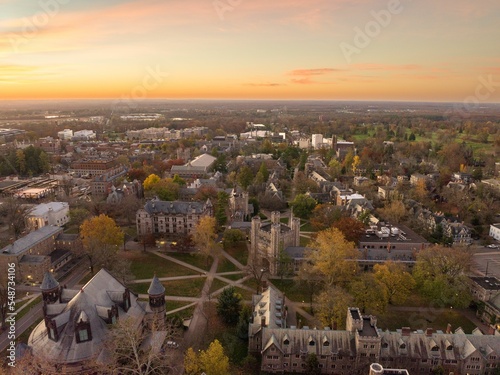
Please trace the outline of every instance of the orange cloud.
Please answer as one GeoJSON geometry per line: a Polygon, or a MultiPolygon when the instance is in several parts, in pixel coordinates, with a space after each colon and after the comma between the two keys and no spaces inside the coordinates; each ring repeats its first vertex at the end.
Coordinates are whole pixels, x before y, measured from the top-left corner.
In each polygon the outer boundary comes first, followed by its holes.
{"type": "Polygon", "coordinates": [[[286,84],[276,83],[245,83],[244,86],[261,87],[271,87],[286,86],[286,84]]]}
{"type": "Polygon", "coordinates": [[[301,69],[293,70],[287,73],[287,75],[296,76],[312,76],[325,75],[331,73],[342,71],[342,69],[326,68],[321,68],[317,69],[301,69]]]}
{"type": "Polygon", "coordinates": [[[404,64],[400,65],[396,64],[384,64],[370,63],[365,64],[353,64],[352,66],[353,70],[384,70],[388,71],[401,70],[417,70],[422,69],[422,65],[412,64],[404,64]]]}

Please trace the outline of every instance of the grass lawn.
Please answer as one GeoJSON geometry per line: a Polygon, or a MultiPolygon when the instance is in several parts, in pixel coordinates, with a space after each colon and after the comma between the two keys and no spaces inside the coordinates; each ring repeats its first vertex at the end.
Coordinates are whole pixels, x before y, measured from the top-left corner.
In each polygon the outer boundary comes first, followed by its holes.
{"type": "MultiPolygon", "coordinates": [[[[40,295],[32,301],[27,304],[16,316],[16,321],[19,321],[24,315],[30,311],[30,308],[41,302],[42,298],[41,295],[40,295]]],[[[20,308],[25,305],[23,305],[17,304],[19,310],[19,308],[20,308]]]]}
{"type": "MultiPolygon", "coordinates": [[[[172,296],[176,296],[197,297],[201,295],[201,291],[206,280],[205,276],[200,278],[183,280],[178,280],[162,282],[166,290],[166,295],[172,296]]],[[[148,283],[139,283],[130,285],[130,289],[134,292],[140,294],[147,294],[147,291],[150,285],[149,281],[148,283]]]]}
{"type": "Polygon", "coordinates": [[[284,218],[280,218],[280,222],[286,224],[288,224],[289,218],[287,217],[282,217],[284,218]]]}
{"type": "Polygon", "coordinates": [[[300,246],[304,246],[304,247],[308,245],[311,240],[310,238],[306,237],[300,236],[300,246]]]}
{"type": "Polygon", "coordinates": [[[301,220],[301,226],[300,230],[304,232],[318,232],[312,226],[309,221],[305,221],[301,220]]]}
{"type": "Polygon", "coordinates": [[[248,257],[248,251],[247,244],[245,241],[241,241],[229,247],[225,248],[225,251],[243,265],[247,265],[248,257]]]}
{"type": "Polygon", "coordinates": [[[236,281],[245,277],[246,276],[245,273],[241,272],[243,273],[231,275],[224,275],[220,276],[230,280],[236,281]]]}
{"type": "Polygon", "coordinates": [[[148,279],[153,277],[154,273],[159,277],[168,277],[188,275],[195,275],[197,272],[179,265],[175,263],[151,253],[138,251],[129,251],[121,252],[118,254],[131,261],[131,271],[136,278],[137,279],[148,279]]]}
{"type": "Polygon", "coordinates": [[[163,282],[162,283],[165,287],[167,295],[176,296],[197,297],[201,295],[201,291],[206,280],[205,276],[201,278],[163,282]]]}
{"type": "MultiPolygon", "coordinates": [[[[298,302],[303,302],[301,301],[310,302],[310,293],[307,285],[295,282],[294,280],[286,279],[282,280],[278,279],[272,279],[271,282],[281,291],[285,293],[286,297],[293,301],[298,302]]],[[[315,294],[319,294],[320,288],[319,286],[315,288],[315,294]]]]}
{"type": "Polygon", "coordinates": [[[243,300],[250,301],[252,300],[252,296],[255,294],[255,290],[251,291],[238,287],[238,285],[234,286],[236,287],[237,292],[241,294],[243,300]]]}
{"type": "Polygon", "coordinates": [[[212,261],[211,257],[208,261],[201,255],[196,253],[167,253],[167,255],[178,260],[207,271],[211,268],[212,261]]]}
{"type": "Polygon", "coordinates": [[[219,261],[218,270],[217,268],[217,273],[230,272],[240,270],[234,264],[227,259],[221,257],[219,261]]]}
{"type": "Polygon", "coordinates": [[[16,340],[17,343],[27,343],[29,336],[34,329],[43,319],[44,318],[39,318],[41,319],[36,320],[33,324],[24,331],[24,333],[17,337],[16,340]]]}
{"type": "Polygon", "coordinates": [[[66,234],[77,234],[79,233],[79,229],[78,226],[70,226],[63,232],[66,234]]]}
{"type": "MultiPolygon", "coordinates": [[[[193,315],[195,308],[195,306],[190,306],[192,307],[187,308],[176,313],[168,316],[168,317],[172,316],[176,316],[180,318],[180,319],[184,319],[191,318],[193,315]]],[[[168,300],[167,303],[168,305],[168,300]]]]}
{"type": "Polygon", "coordinates": [[[191,304],[191,302],[175,301],[171,301],[167,300],[166,302],[167,312],[186,306],[190,304],[191,304]]]}
{"type": "Polygon", "coordinates": [[[445,331],[448,323],[451,323],[453,331],[460,326],[467,333],[471,333],[475,326],[471,321],[463,316],[459,311],[449,310],[435,312],[431,310],[423,312],[415,311],[415,312],[395,310],[388,309],[384,314],[377,314],[377,327],[383,329],[388,329],[392,331],[404,327],[409,327],[413,330],[430,328],[445,331]]]}
{"type": "Polygon", "coordinates": [[[222,288],[223,288],[228,285],[228,284],[220,280],[215,278],[212,283],[209,293],[212,293],[222,288]]]}

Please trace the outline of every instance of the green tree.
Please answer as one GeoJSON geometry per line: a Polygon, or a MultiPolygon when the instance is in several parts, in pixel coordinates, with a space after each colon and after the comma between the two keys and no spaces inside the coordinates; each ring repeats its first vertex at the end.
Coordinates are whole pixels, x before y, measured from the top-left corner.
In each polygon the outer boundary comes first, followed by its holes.
{"type": "Polygon", "coordinates": [[[173,183],[175,183],[180,186],[186,186],[186,180],[182,178],[177,174],[175,174],[172,180],[173,183]]]}
{"type": "Polygon", "coordinates": [[[306,358],[305,363],[305,370],[307,375],[320,375],[321,373],[321,368],[319,368],[319,361],[315,353],[309,353],[306,358]]]}
{"type": "Polygon", "coordinates": [[[217,313],[225,323],[233,325],[238,322],[240,313],[242,308],[241,303],[242,298],[241,294],[237,293],[235,286],[230,286],[225,288],[218,298],[217,309],[217,313]]]}
{"type": "Polygon", "coordinates": [[[84,255],[88,258],[91,273],[94,274],[94,267],[104,267],[112,271],[119,245],[123,244],[124,234],[122,230],[118,227],[113,219],[103,214],[86,220],[85,220],[80,228],[80,236],[82,239],[84,255]]]}
{"type": "Polygon", "coordinates": [[[16,164],[20,174],[23,175],[25,174],[27,169],[26,164],[26,158],[23,150],[22,149],[18,149],[17,151],[16,149],[16,164]]]}
{"type": "Polygon", "coordinates": [[[235,245],[236,243],[241,242],[246,240],[246,236],[245,233],[238,229],[226,229],[224,232],[223,237],[223,241],[224,247],[230,247],[235,245]]]}
{"type": "Polygon", "coordinates": [[[313,198],[304,194],[298,194],[292,202],[290,202],[290,206],[292,207],[294,215],[300,218],[304,219],[308,219],[313,211],[317,204],[316,200],[313,198]]]}
{"type": "Polygon", "coordinates": [[[69,213],[70,219],[70,224],[73,225],[80,227],[83,222],[90,217],[90,211],[84,208],[79,208],[77,207],[75,208],[70,209],[69,213]]]}
{"type": "Polygon", "coordinates": [[[218,226],[220,227],[226,224],[227,220],[227,217],[226,210],[229,204],[229,196],[226,192],[222,191],[221,191],[217,193],[217,200],[215,210],[215,216],[217,223],[218,226]]]}
{"type": "Polygon", "coordinates": [[[416,283],[411,274],[407,272],[406,267],[402,264],[390,261],[383,264],[376,264],[374,267],[374,274],[376,279],[384,286],[389,303],[395,305],[404,303],[415,287],[416,283]]]}
{"type": "Polygon", "coordinates": [[[248,329],[249,325],[252,315],[252,311],[249,305],[244,305],[241,310],[239,317],[238,323],[236,329],[236,333],[239,338],[244,340],[248,339],[248,329]]]}
{"type": "Polygon", "coordinates": [[[247,166],[243,166],[240,170],[236,177],[239,184],[243,189],[247,190],[254,178],[252,170],[247,166]]]}
{"type": "Polygon", "coordinates": [[[472,260],[472,254],[465,249],[461,248],[443,247],[444,246],[435,245],[420,251],[417,256],[415,267],[413,271],[413,275],[420,291],[434,302],[444,306],[450,306],[458,308],[467,307],[472,299],[468,284],[468,274],[472,260]]]}

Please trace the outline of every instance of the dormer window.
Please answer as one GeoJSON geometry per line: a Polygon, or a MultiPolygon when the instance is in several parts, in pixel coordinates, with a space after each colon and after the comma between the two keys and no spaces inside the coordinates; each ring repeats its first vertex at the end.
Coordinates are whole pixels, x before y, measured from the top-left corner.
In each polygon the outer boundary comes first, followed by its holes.
{"type": "Polygon", "coordinates": [[[87,314],[83,311],[82,311],[79,316],[75,327],[75,335],[76,343],[81,343],[89,341],[93,340],[92,339],[92,334],[89,320],[88,319],[87,314]]]}
{"type": "Polygon", "coordinates": [[[329,341],[324,341],[323,344],[323,346],[328,347],[330,345],[329,341]]]}
{"type": "Polygon", "coordinates": [[[439,350],[439,347],[436,345],[435,345],[431,348],[431,352],[432,350],[434,352],[439,350]]]}
{"type": "Polygon", "coordinates": [[[309,342],[309,346],[315,346],[315,341],[314,340],[310,340],[309,342]]]}
{"type": "Polygon", "coordinates": [[[47,333],[49,338],[50,339],[57,342],[59,337],[59,332],[58,334],[57,326],[54,320],[50,319],[45,319],[45,324],[47,329],[47,333]]]}
{"type": "Polygon", "coordinates": [[[404,343],[400,345],[400,349],[404,349],[402,350],[406,349],[406,343],[405,345],[404,343]]]}
{"type": "Polygon", "coordinates": [[[450,351],[453,350],[453,346],[451,344],[447,346],[446,349],[446,350],[450,351]]]}
{"type": "Polygon", "coordinates": [[[289,343],[290,343],[288,339],[285,339],[283,342],[284,345],[289,345],[289,343]]]}
{"type": "Polygon", "coordinates": [[[382,348],[384,349],[388,348],[388,343],[384,342],[382,344],[382,348]]]}

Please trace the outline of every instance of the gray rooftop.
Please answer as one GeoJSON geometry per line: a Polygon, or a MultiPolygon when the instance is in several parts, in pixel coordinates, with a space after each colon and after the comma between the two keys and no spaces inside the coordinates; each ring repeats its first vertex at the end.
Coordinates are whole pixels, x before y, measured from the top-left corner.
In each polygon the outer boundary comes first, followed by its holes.
{"type": "Polygon", "coordinates": [[[45,226],[19,239],[12,244],[8,245],[2,249],[1,254],[18,255],[28,250],[33,246],[42,241],[54,236],[63,231],[63,229],[59,227],[55,226],[45,226]]]}
{"type": "Polygon", "coordinates": [[[200,214],[204,211],[206,203],[198,202],[171,201],[170,201],[151,200],[146,203],[143,209],[150,214],[164,213],[165,214],[178,214],[185,215],[191,213],[200,214]]]}
{"type": "Polygon", "coordinates": [[[45,274],[41,285],[40,288],[42,291],[51,290],[58,287],[59,285],[58,281],[55,279],[52,273],[47,271],[45,274]]]}
{"type": "Polygon", "coordinates": [[[127,312],[122,309],[121,302],[125,287],[105,270],[101,269],[81,290],[77,291],[73,298],[64,306],[56,306],[53,312],[60,314],[52,317],[56,324],[59,335],[59,341],[54,341],[48,338],[47,331],[43,320],[31,333],[28,343],[32,348],[34,355],[38,356],[42,355],[48,360],[54,360],[61,364],[80,362],[98,357],[103,349],[103,344],[109,329],[106,320],[108,311],[117,304],[119,319],[133,318],[141,321],[145,314],[145,308],[137,301],[137,297],[131,293],[131,306],[127,312]],[[82,317],[87,319],[90,324],[92,335],[92,340],[76,344],[75,334],[77,321],[82,317]]]}
{"type": "Polygon", "coordinates": [[[147,292],[148,294],[153,296],[165,294],[165,289],[155,274],[154,276],[147,292]]]}

